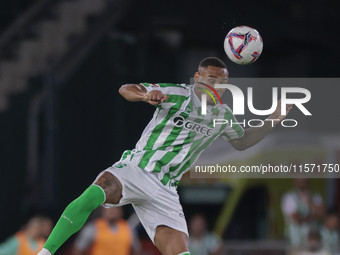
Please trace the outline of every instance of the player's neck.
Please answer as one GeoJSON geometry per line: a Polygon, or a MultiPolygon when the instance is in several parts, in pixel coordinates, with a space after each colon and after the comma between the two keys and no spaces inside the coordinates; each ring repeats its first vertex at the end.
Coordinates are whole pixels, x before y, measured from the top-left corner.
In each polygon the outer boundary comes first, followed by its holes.
{"type": "MultiPolygon", "coordinates": [[[[199,90],[196,86],[196,82],[194,85],[194,89],[193,90],[196,96],[201,103],[201,97],[200,93],[198,93],[199,90]]],[[[215,104],[209,101],[207,101],[207,105],[212,105],[212,106],[215,104]]]]}

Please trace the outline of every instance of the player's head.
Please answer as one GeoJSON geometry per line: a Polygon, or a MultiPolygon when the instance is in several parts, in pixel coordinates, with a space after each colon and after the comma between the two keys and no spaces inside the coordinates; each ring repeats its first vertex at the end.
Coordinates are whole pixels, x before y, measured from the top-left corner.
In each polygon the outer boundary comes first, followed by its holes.
{"type": "Polygon", "coordinates": [[[296,178],[294,181],[294,183],[295,187],[299,190],[307,190],[308,188],[308,179],[304,178],[296,178]]]}
{"type": "Polygon", "coordinates": [[[106,209],[108,208],[102,208],[102,215],[106,220],[112,224],[116,222],[117,220],[121,219],[123,215],[123,211],[121,207],[113,207],[113,208],[106,209]]]}
{"type": "MultiPolygon", "coordinates": [[[[207,94],[204,90],[208,90],[212,94],[214,98],[218,101],[218,99],[214,92],[210,90],[208,86],[202,84],[206,84],[214,88],[215,84],[227,84],[228,79],[229,75],[226,64],[221,60],[217,58],[213,57],[204,58],[200,63],[198,67],[198,71],[194,74],[195,86],[195,92],[200,100],[202,94],[207,94]]],[[[219,88],[215,88],[216,91],[220,97],[225,93],[225,89],[219,88]]],[[[213,99],[208,95],[207,98],[207,104],[215,105],[213,99]]]]}
{"type": "Polygon", "coordinates": [[[26,234],[32,238],[32,239],[47,238],[52,230],[53,224],[52,220],[47,216],[38,214],[39,215],[32,216],[27,223],[25,230],[26,234]]]}
{"type": "Polygon", "coordinates": [[[333,230],[337,230],[339,227],[339,216],[336,211],[331,211],[327,213],[325,220],[325,225],[328,229],[333,230]]]}
{"type": "Polygon", "coordinates": [[[47,217],[42,217],[41,220],[41,227],[40,225],[41,236],[43,239],[47,239],[49,236],[53,228],[53,223],[52,219],[46,216],[47,217]]]}
{"type": "Polygon", "coordinates": [[[196,214],[191,217],[191,218],[188,225],[189,229],[190,235],[195,236],[195,237],[203,235],[206,231],[207,229],[207,225],[205,217],[201,214],[196,214]]]}

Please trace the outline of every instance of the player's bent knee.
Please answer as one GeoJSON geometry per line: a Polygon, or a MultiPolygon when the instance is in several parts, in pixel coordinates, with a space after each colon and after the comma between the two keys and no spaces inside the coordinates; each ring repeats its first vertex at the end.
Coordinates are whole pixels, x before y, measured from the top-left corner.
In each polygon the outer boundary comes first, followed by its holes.
{"type": "Polygon", "coordinates": [[[106,196],[105,203],[115,204],[119,203],[119,202],[122,197],[122,186],[118,178],[109,172],[105,172],[100,176],[98,178],[94,184],[98,185],[100,187],[104,190],[106,196]]]}
{"type": "Polygon", "coordinates": [[[87,211],[91,211],[97,208],[102,205],[105,200],[105,195],[102,189],[96,185],[92,185],[86,189],[82,194],[82,195],[72,202],[80,206],[83,210],[87,211]]]}

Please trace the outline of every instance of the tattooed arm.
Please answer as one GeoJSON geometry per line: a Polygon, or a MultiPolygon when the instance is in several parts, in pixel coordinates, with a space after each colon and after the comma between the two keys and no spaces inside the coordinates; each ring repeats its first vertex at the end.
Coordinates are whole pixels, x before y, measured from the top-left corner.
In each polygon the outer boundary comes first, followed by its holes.
{"type": "Polygon", "coordinates": [[[273,130],[275,126],[283,120],[290,111],[291,110],[293,105],[289,103],[286,107],[286,115],[281,115],[281,100],[279,100],[277,106],[276,110],[272,113],[268,119],[272,120],[270,121],[264,121],[264,126],[254,127],[246,129],[244,134],[241,138],[229,141],[232,146],[237,150],[242,151],[252,146],[253,146],[259,142],[273,130]]]}

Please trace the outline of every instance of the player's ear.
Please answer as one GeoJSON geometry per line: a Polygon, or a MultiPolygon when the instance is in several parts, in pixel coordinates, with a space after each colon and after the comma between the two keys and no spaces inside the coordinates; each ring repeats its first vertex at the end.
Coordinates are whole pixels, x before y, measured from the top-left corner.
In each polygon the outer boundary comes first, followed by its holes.
{"type": "Polygon", "coordinates": [[[197,71],[194,75],[194,81],[197,82],[198,82],[199,78],[199,76],[200,76],[198,72],[197,71]]]}

